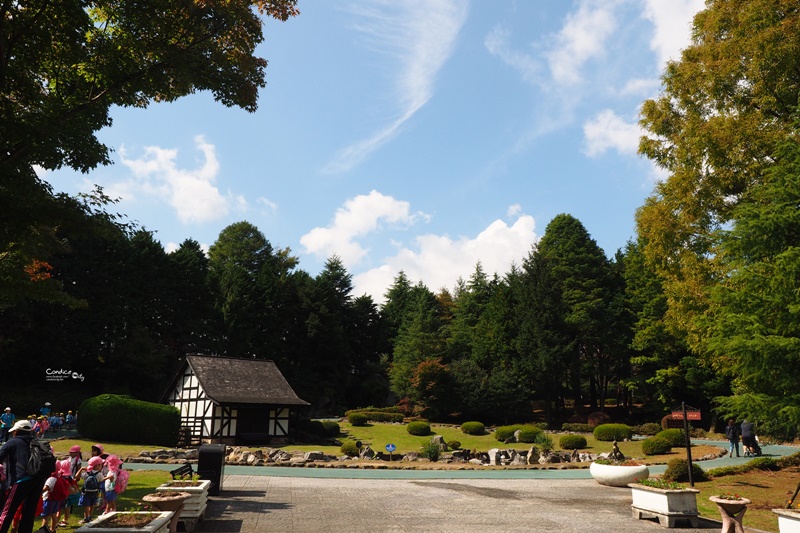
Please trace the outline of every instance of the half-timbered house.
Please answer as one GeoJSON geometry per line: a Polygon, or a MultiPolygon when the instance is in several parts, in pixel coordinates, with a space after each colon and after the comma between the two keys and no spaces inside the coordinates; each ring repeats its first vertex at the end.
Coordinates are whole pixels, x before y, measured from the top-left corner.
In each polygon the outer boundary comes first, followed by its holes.
{"type": "Polygon", "coordinates": [[[279,442],[289,436],[290,409],[303,407],[310,405],[297,396],[273,361],[197,355],[187,355],[166,390],[162,400],[178,408],[181,416],[181,430],[182,440],[187,443],[264,444],[279,442]]]}

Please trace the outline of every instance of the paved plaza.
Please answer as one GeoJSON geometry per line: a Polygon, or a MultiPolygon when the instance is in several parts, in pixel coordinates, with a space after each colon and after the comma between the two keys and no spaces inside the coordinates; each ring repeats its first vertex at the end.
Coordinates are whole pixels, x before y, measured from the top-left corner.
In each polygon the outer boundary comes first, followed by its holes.
{"type": "MultiPolygon", "coordinates": [[[[631,489],[600,486],[594,480],[534,479],[334,479],[237,475],[225,475],[221,495],[210,498],[206,519],[198,524],[197,532],[303,532],[459,532],[597,532],[630,533],[698,531],[686,523],[667,531],[654,520],[634,520],[631,515],[631,489]]],[[[701,520],[701,531],[720,530],[720,522],[701,520]]]]}

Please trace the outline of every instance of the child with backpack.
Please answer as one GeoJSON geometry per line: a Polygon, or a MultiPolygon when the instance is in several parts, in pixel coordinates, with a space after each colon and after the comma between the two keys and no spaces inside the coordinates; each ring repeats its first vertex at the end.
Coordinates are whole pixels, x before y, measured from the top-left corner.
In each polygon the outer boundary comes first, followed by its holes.
{"type": "Polygon", "coordinates": [[[96,456],[89,459],[88,466],[84,469],[80,469],[83,473],[83,485],[82,494],[78,505],[84,506],[84,516],[83,523],[91,522],[93,509],[97,502],[102,480],[101,470],[104,462],[101,458],[96,456]]]}
{"type": "Polygon", "coordinates": [[[67,480],[62,477],[60,471],[57,470],[48,477],[42,489],[42,510],[40,516],[42,519],[42,528],[49,527],[50,531],[56,531],[58,513],[61,507],[62,502],[66,499],[69,494],[69,484],[67,480]]]}

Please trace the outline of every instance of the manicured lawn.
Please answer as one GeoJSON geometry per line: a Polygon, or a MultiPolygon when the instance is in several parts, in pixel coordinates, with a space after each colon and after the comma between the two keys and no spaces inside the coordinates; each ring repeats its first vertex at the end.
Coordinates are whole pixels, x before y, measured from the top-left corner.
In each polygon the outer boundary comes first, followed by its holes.
{"type": "MultiPolygon", "coordinates": [[[[150,451],[165,448],[157,446],[137,444],[128,444],[103,442],[104,452],[109,454],[113,454],[123,458],[128,457],[138,456],[140,452],[145,450],[150,451]]],[[[57,456],[65,456],[73,445],[80,445],[84,462],[91,456],[91,446],[97,442],[84,439],[63,439],[61,440],[50,440],[51,445],[55,451],[57,456]]]]}

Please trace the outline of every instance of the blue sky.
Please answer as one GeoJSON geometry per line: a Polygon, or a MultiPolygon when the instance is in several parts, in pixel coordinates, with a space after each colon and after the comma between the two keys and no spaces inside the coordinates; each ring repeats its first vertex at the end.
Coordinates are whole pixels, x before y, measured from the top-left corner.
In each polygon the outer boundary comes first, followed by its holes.
{"type": "Polygon", "coordinates": [[[400,270],[435,291],[469,277],[479,260],[487,272],[507,273],[512,263],[520,264],[554,215],[565,212],[577,217],[610,257],[634,235],[634,213],[664,174],[636,153],[640,130],[636,122],[642,101],[659,94],[663,65],[689,43],[691,17],[704,6],[703,0],[300,0],[301,15],[284,23],[268,20],[259,54],[268,60],[267,87],[261,91],[258,110],[253,114],[214,102],[210,94],[199,93],[170,104],[154,104],[146,109],[113,109],[113,126],[100,132],[100,139],[114,149],[114,164],[84,175],[63,170],[44,175],[56,189],[75,194],[101,184],[110,196],[121,199],[117,209],[154,233],[168,251],[189,237],[209,247],[224,227],[242,219],[257,225],[275,247],[290,247],[303,269],[315,276],[329,256],[337,253],[353,276],[355,295],[370,293],[378,302],[400,270]]]}

